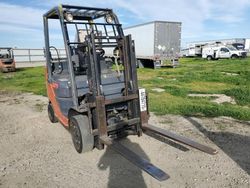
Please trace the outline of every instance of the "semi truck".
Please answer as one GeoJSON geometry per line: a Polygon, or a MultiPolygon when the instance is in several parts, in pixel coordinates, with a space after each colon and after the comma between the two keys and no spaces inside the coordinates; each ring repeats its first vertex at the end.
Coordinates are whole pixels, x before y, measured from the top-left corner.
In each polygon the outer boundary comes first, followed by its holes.
{"type": "Polygon", "coordinates": [[[140,67],[149,67],[158,68],[162,66],[167,60],[171,62],[171,65],[176,66],[178,63],[178,59],[180,55],[181,35],[181,22],[157,21],[153,21],[151,22],[142,24],[130,27],[124,29],[124,32],[126,35],[131,34],[133,39],[135,43],[135,49],[137,61],[137,65],[140,67]]]}

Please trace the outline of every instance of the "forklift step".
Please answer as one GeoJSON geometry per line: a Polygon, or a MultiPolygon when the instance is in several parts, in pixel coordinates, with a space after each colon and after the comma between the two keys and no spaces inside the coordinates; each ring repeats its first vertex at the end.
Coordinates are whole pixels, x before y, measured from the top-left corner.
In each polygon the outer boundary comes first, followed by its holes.
{"type": "Polygon", "coordinates": [[[143,124],[142,127],[143,130],[147,131],[147,130],[168,138],[181,143],[197,149],[204,152],[209,154],[214,155],[218,153],[217,150],[214,149],[207,146],[201,144],[197,142],[183,136],[179,135],[176,134],[171,132],[152,125],[147,124],[143,124]]]}
{"type": "Polygon", "coordinates": [[[118,142],[113,140],[108,137],[102,137],[100,138],[101,142],[120,154],[135,165],[149,174],[153,177],[160,181],[162,181],[167,180],[170,176],[154,165],[145,159],[141,157],[118,142]]]}

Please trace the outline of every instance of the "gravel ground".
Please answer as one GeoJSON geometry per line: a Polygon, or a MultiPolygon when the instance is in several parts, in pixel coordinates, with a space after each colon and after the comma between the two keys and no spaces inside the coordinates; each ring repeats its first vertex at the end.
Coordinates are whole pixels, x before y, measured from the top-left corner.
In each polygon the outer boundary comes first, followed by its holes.
{"type": "Polygon", "coordinates": [[[74,149],[69,132],[62,126],[58,123],[52,125],[48,120],[46,107],[47,98],[30,94],[13,94],[1,92],[0,98],[0,187],[83,187],[170,187],[174,188],[185,187],[250,187],[250,122],[240,122],[227,117],[211,118],[198,118],[177,116],[169,115],[158,117],[151,115],[150,123],[170,130],[194,139],[202,143],[217,149],[219,153],[212,156],[191,148],[183,146],[157,136],[144,134],[142,137],[130,136],[120,142],[135,151],[141,156],[147,159],[170,175],[170,179],[166,181],[160,182],[143,172],[121,156],[108,148],[104,150],[99,150],[95,149],[91,152],[84,154],[78,154],[74,149]]]}

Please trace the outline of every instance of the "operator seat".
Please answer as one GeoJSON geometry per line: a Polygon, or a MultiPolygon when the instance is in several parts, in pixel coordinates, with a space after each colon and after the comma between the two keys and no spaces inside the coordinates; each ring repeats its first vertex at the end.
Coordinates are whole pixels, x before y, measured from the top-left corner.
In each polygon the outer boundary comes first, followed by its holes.
{"type": "Polygon", "coordinates": [[[78,47],[73,49],[75,50],[75,54],[72,57],[73,67],[74,65],[74,70],[76,75],[86,75],[86,73],[88,66],[86,59],[87,58],[87,54],[86,49],[84,44],[80,44],[76,46],[78,47]]]}

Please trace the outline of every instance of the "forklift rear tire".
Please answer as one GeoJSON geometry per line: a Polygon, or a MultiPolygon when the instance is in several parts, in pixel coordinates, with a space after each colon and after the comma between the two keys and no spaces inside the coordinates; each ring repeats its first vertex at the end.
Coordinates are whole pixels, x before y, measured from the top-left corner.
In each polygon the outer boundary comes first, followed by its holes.
{"type": "Polygon", "coordinates": [[[57,117],[55,115],[54,110],[51,103],[49,103],[48,106],[48,114],[49,118],[52,123],[57,123],[58,121],[57,117]]]}
{"type": "Polygon", "coordinates": [[[72,140],[75,148],[78,153],[84,153],[92,150],[94,146],[94,136],[91,134],[89,126],[89,121],[87,116],[83,115],[75,115],[70,117],[70,131],[72,136],[72,140]]]}

